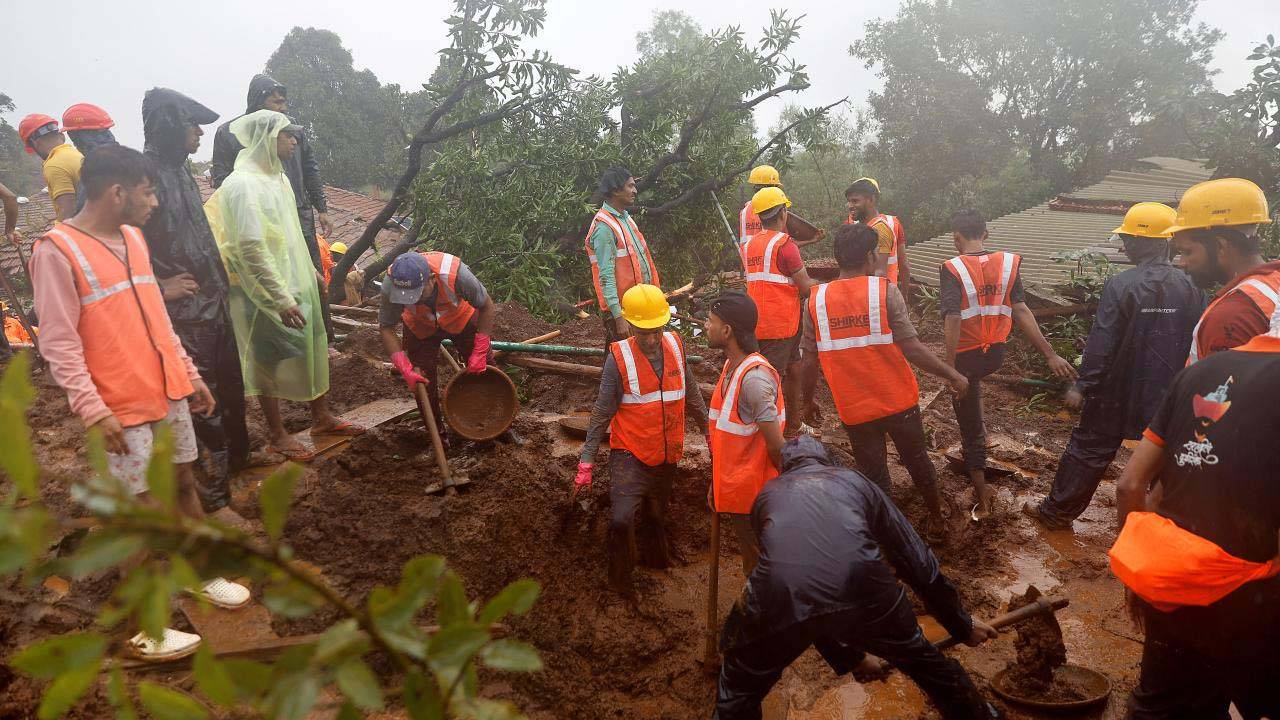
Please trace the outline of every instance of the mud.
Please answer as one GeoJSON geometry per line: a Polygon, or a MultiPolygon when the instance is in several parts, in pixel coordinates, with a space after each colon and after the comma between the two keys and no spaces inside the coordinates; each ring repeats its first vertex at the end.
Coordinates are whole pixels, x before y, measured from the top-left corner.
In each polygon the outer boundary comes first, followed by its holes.
{"type": "MultiPolygon", "coordinates": [[[[1019,696],[1049,700],[1054,682],[1054,671],[1066,663],[1066,650],[1060,625],[1052,613],[1044,613],[1016,625],[1016,661],[1010,665],[1008,677],[1010,691],[1019,696]]],[[[1034,603],[1042,594],[1032,585],[1023,595],[1011,597],[1007,611],[1013,611],[1034,603]]]]}

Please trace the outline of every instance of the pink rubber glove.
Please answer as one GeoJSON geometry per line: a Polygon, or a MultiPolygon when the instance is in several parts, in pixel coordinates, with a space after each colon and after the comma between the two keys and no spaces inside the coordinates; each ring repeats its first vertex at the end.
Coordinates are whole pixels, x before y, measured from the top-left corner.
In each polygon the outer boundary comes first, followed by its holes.
{"type": "Polygon", "coordinates": [[[576,495],[585,490],[589,490],[591,488],[594,463],[579,462],[578,470],[574,480],[574,487],[570,497],[576,497],[576,495]]]}
{"type": "Polygon", "coordinates": [[[483,372],[487,366],[488,359],[491,343],[490,337],[487,334],[477,333],[474,339],[473,348],[467,363],[466,372],[474,374],[483,372]]]}
{"type": "Polygon", "coordinates": [[[392,354],[391,359],[392,363],[400,373],[407,385],[410,391],[414,390],[415,383],[420,382],[424,384],[428,383],[427,379],[413,369],[412,364],[403,350],[392,354]]]}

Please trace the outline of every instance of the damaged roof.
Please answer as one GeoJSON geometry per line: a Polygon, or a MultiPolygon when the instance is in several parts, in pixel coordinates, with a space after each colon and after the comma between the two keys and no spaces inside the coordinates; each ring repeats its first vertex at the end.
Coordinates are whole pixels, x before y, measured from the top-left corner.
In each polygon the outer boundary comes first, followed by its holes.
{"type": "MultiPolygon", "coordinates": [[[[1119,248],[1110,241],[1114,229],[1119,226],[1127,209],[1137,202],[1154,201],[1176,206],[1183,192],[1192,185],[1210,179],[1213,173],[1200,162],[1164,157],[1150,157],[1140,160],[1134,168],[1110,172],[1102,181],[1056,197],[1032,208],[988,221],[988,249],[1013,251],[1022,257],[1022,274],[1024,283],[1042,295],[1055,296],[1054,286],[1066,282],[1075,263],[1054,263],[1053,256],[1063,252],[1095,248],[1118,252],[1119,248]]],[[[956,255],[951,235],[947,233],[907,248],[913,279],[931,285],[937,285],[939,266],[956,255]]]]}

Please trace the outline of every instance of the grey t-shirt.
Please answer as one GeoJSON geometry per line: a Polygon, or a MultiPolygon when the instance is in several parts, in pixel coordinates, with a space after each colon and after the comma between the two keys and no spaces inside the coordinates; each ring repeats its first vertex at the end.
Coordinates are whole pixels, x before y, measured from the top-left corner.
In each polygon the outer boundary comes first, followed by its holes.
{"type": "Polygon", "coordinates": [[[776,404],[779,388],[772,375],[763,366],[749,369],[744,375],[741,392],[736,401],[738,414],[744,423],[753,423],[777,421],[779,419],[776,404]]]}
{"type": "MultiPolygon", "coordinates": [[[[889,284],[886,296],[886,307],[890,327],[895,343],[916,338],[918,334],[910,318],[905,299],[896,285],[889,284]]],[[[811,314],[808,310],[807,301],[802,311],[803,333],[801,348],[802,356],[816,355],[816,333],[811,314]]],[[[812,292],[810,298],[814,297],[812,292]]]]}
{"type": "MultiPolygon", "coordinates": [[[[488,298],[487,291],[465,263],[460,262],[456,282],[456,289],[459,297],[477,308],[485,304],[488,298]]],[[[392,303],[389,298],[391,283],[388,278],[382,284],[382,295],[378,319],[380,327],[396,327],[400,323],[401,315],[406,306],[392,303]]],[[[440,291],[439,277],[431,291],[425,291],[417,304],[434,306],[440,291]]]]}

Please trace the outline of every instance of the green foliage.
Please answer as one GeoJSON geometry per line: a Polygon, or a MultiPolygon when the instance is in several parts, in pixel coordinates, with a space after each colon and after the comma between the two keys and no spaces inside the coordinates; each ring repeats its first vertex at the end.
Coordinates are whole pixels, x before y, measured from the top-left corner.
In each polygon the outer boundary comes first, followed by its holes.
{"type": "Polygon", "coordinates": [[[1102,254],[1085,250],[1074,250],[1053,254],[1052,261],[1059,264],[1071,264],[1067,282],[1057,288],[1066,296],[1085,304],[1099,302],[1105,282],[1115,273],[1113,264],[1102,254]]]}
{"type": "MultiPolygon", "coordinates": [[[[39,193],[44,186],[40,160],[36,155],[27,153],[15,127],[11,125],[4,119],[0,117],[0,181],[18,195],[33,196],[39,193]]],[[[15,104],[12,98],[0,91],[0,114],[15,111],[15,104]]],[[[19,230],[25,230],[20,225],[19,230]]]]}
{"type": "MultiPolygon", "coordinates": [[[[209,706],[250,709],[275,720],[300,720],[312,710],[324,687],[333,686],[345,701],[339,718],[357,718],[384,708],[387,681],[372,670],[367,661],[375,653],[388,658],[403,681],[401,694],[410,718],[521,718],[514,705],[478,699],[477,663],[499,672],[530,672],[542,668],[536,649],[513,638],[496,638],[496,622],[529,612],[540,590],[533,580],[518,580],[484,603],[468,599],[461,581],[440,556],[423,555],[406,562],[397,586],[374,588],[364,605],[354,604],[294,560],[291,548],[281,543],[291,491],[302,470],[293,465],[264,480],[261,492],[262,515],[272,543],[265,545],[235,529],[182,516],[172,501],[172,442],[159,441],[147,475],[158,503],[141,504],[123,485],[103,472],[75,481],[70,492],[89,514],[84,518],[54,520],[39,500],[36,466],[24,413],[33,398],[25,354],[10,362],[0,382],[0,455],[15,484],[0,506],[0,576],[23,570],[33,583],[55,572],[80,577],[120,563],[145,550],[168,560],[137,564],[116,584],[109,603],[100,609],[95,629],[52,636],[27,646],[5,661],[18,672],[47,682],[37,716],[50,719],[64,715],[99,679],[107,665],[108,631],[130,620],[152,637],[160,636],[169,620],[173,594],[216,576],[244,577],[267,588],[265,602],[272,611],[291,617],[307,616],[326,606],[337,611],[339,619],[313,643],[292,647],[272,663],[219,658],[205,645],[192,660],[195,685],[203,701],[172,686],[130,679],[117,666],[109,669],[105,693],[118,718],[138,718],[133,696],[151,719],[209,718],[209,706]],[[79,543],[57,543],[60,534],[94,527],[79,543]],[[433,603],[436,627],[418,624],[433,603]],[[76,546],[61,557],[51,547],[76,546]]],[[[94,467],[106,467],[100,441],[90,448],[94,467]]]]}

